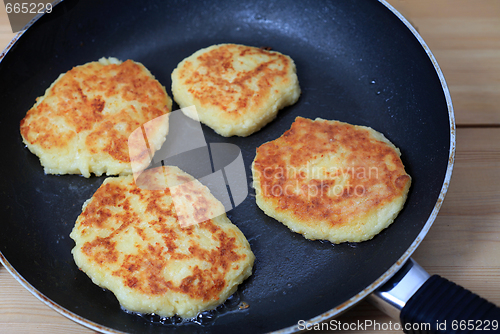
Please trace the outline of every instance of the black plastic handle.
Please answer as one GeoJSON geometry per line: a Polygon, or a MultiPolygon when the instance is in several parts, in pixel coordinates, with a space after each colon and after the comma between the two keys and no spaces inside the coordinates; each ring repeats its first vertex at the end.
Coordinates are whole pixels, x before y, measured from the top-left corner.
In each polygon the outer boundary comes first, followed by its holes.
{"type": "Polygon", "coordinates": [[[442,277],[435,275],[428,279],[408,301],[405,306],[401,311],[400,317],[405,333],[413,334],[436,333],[500,333],[500,308],[485,299],[442,277]]]}

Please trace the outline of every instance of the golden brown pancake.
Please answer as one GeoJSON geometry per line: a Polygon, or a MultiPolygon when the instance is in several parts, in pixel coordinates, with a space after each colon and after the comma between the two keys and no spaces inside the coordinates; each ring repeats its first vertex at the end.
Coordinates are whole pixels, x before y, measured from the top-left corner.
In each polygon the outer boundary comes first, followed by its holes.
{"type": "Polygon", "coordinates": [[[232,44],[221,44],[202,49],[182,61],[172,73],[172,90],[175,101],[183,108],[195,105],[198,115],[187,115],[199,120],[213,129],[222,136],[247,136],[259,130],[276,117],[278,110],[296,102],[301,94],[294,62],[290,57],[277,52],[254,47],[232,44]]]}
{"type": "Polygon", "coordinates": [[[297,117],[290,129],[277,139],[266,143],[257,148],[257,153],[252,166],[257,205],[268,215],[283,223],[293,231],[303,234],[306,238],[328,240],[333,243],[366,241],[370,239],[392,223],[402,208],[407,196],[411,181],[410,177],[405,171],[400,156],[400,151],[380,133],[368,127],[353,125],[341,122],[319,119],[313,120],[297,117]]]}
{"type": "Polygon", "coordinates": [[[178,168],[165,166],[144,171],[140,176],[141,187],[137,186],[132,175],[107,178],[102,185],[85,204],[70,236],[77,243],[72,251],[77,266],[87,274],[95,284],[112,291],[124,309],[134,312],[154,313],[164,317],[176,315],[185,318],[195,317],[198,312],[211,309],[224,302],[251,273],[254,257],[247,240],[240,230],[229,221],[220,202],[212,196],[205,186],[178,168]],[[148,190],[148,188],[158,188],[158,182],[164,182],[165,190],[148,190]]]}
{"type": "MultiPolygon", "coordinates": [[[[163,87],[142,64],[129,60],[122,62],[114,58],[103,58],[96,62],[92,62],[76,67],[61,75],[47,90],[44,96],[40,97],[21,122],[20,129],[23,140],[31,152],[39,157],[46,173],[51,174],[81,174],[87,178],[92,173],[99,175],[105,173],[109,175],[128,174],[132,172],[130,162],[127,141],[130,134],[145,123],[170,112],[172,102],[163,87]]],[[[168,131],[168,118],[163,117],[161,122],[155,122],[148,136],[151,153],[160,148],[168,131]]]]}

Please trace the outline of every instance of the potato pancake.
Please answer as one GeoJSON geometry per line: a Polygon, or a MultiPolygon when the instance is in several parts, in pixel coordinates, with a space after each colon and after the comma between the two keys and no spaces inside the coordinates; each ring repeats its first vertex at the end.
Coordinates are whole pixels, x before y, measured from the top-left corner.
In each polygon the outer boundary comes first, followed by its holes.
{"type": "Polygon", "coordinates": [[[319,119],[313,120],[297,117],[290,129],[277,139],[266,143],[257,148],[256,156],[252,166],[257,205],[268,215],[281,222],[295,232],[302,234],[309,239],[328,240],[333,243],[368,241],[392,223],[404,205],[412,178],[405,172],[400,156],[400,151],[380,133],[368,127],[352,125],[347,123],[319,119]]]}
{"type": "Polygon", "coordinates": [[[187,115],[195,119],[198,119],[221,135],[227,137],[235,135],[245,137],[259,130],[277,116],[278,110],[295,103],[301,94],[294,62],[290,57],[274,51],[269,51],[261,48],[232,44],[221,44],[202,49],[182,61],[172,73],[172,92],[175,100],[181,108],[195,105],[198,115],[187,115]]]}
{"type": "Polygon", "coordinates": [[[185,318],[192,318],[202,311],[212,309],[225,301],[252,272],[254,257],[249,244],[242,232],[227,218],[222,205],[201,183],[176,167],[165,166],[146,170],[141,175],[141,187],[137,187],[132,175],[107,178],[102,185],[84,205],[70,236],[76,244],[72,251],[77,266],[89,276],[94,283],[113,292],[124,309],[132,312],[153,313],[165,317],[176,315],[185,318]],[[164,182],[165,190],[150,190],[146,188],[158,188],[158,182],[164,182]]]}
{"type": "MultiPolygon", "coordinates": [[[[63,74],[48,88],[44,96],[38,98],[35,104],[27,113],[20,125],[20,131],[24,142],[32,153],[38,156],[46,174],[80,174],[88,178],[93,173],[99,176],[105,173],[109,175],[130,174],[131,170],[127,141],[130,134],[145,123],[170,112],[172,103],[164,88],[142,64],[129,60],[122,62],[114,58],[102,58],[98,61],[78,66],[63,74]]],[[[164,117],[162,122],[154,122],[154,129],[149,129],[148,137],[151,154],[160,148],[168,132],[168,117],[164,117]]]]}

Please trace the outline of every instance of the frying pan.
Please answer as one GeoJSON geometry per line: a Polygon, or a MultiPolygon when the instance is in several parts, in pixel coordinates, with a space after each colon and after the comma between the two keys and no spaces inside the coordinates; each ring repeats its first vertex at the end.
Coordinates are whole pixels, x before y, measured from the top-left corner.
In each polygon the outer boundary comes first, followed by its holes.
{"type": "Polygon", "coordinates": [[[255,1],[251,0],[206,2],[176,1],[122,1],[66,0],[56,5],[51,13],[42,16],[11,44],[0,63],[0,104],[4,111],[0,125],[4,156],[0,163],[3,179],[0,185],[1,219],[0,258],[5,267],[30,291],[56,310],[82,324],[103,332],[127,332],[192,333],[296,331],[299,319],[320,321],[339,314],[364,298],[394,275],[419,244],[434,221],[450,181],[455,147],[454,117],[448,89],[435,59],[413,28],[388,3],[372,0],[324,1],[255,1]],[[394,223],[369,242],[336,244],[307,240],[266,215],[256,206],[252,191],[243,203],[229,212],[228,216],[245,234],[256,256],[253,274],[224,305],[192,322],[135,315],[123,312],[112,293],[96,286],[75,265],[70,252],[74,244],[68,236],[83,204],[103,182],[104,177],[90,177],[45,175],[38,159],[23,145],[19,132],[19,123],[33,103],[59,75],[75,66],[104,57],[135,60],[144,64],[169,91],[171,84],[170,74],[179,62],[199,49],[214,44],[228,42],[267,47],[291,56],[296,63],[302,94],[297,104],[283,109],[275,120],[258,132],[246,138],[223,138],[203,126],[207,143],[225,142],[237,145],[242,151],[249,184],[251,180],[250,166],[258,146],[281,135],[297,117],[334,119],[371,127],[381,132],[401,149],[403,162],[413,181],[406,204],[394,223]]]}

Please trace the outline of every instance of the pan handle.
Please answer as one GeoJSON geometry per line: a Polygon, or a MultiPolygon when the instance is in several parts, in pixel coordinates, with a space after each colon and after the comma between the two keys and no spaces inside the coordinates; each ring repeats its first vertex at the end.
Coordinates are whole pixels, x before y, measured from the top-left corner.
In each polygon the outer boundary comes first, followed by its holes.
{"type": "Polygon", "coordinates": [[[444,278],[437,275],[430,276],[411,258],[389,281],[372,293],[369,300],[383,311],[395,318],[399,318],[405,333],[413,334],[428,333],[472,333],[476,332],[489,333],[500,333],[500,308],[483,298],[444,278]]]}

